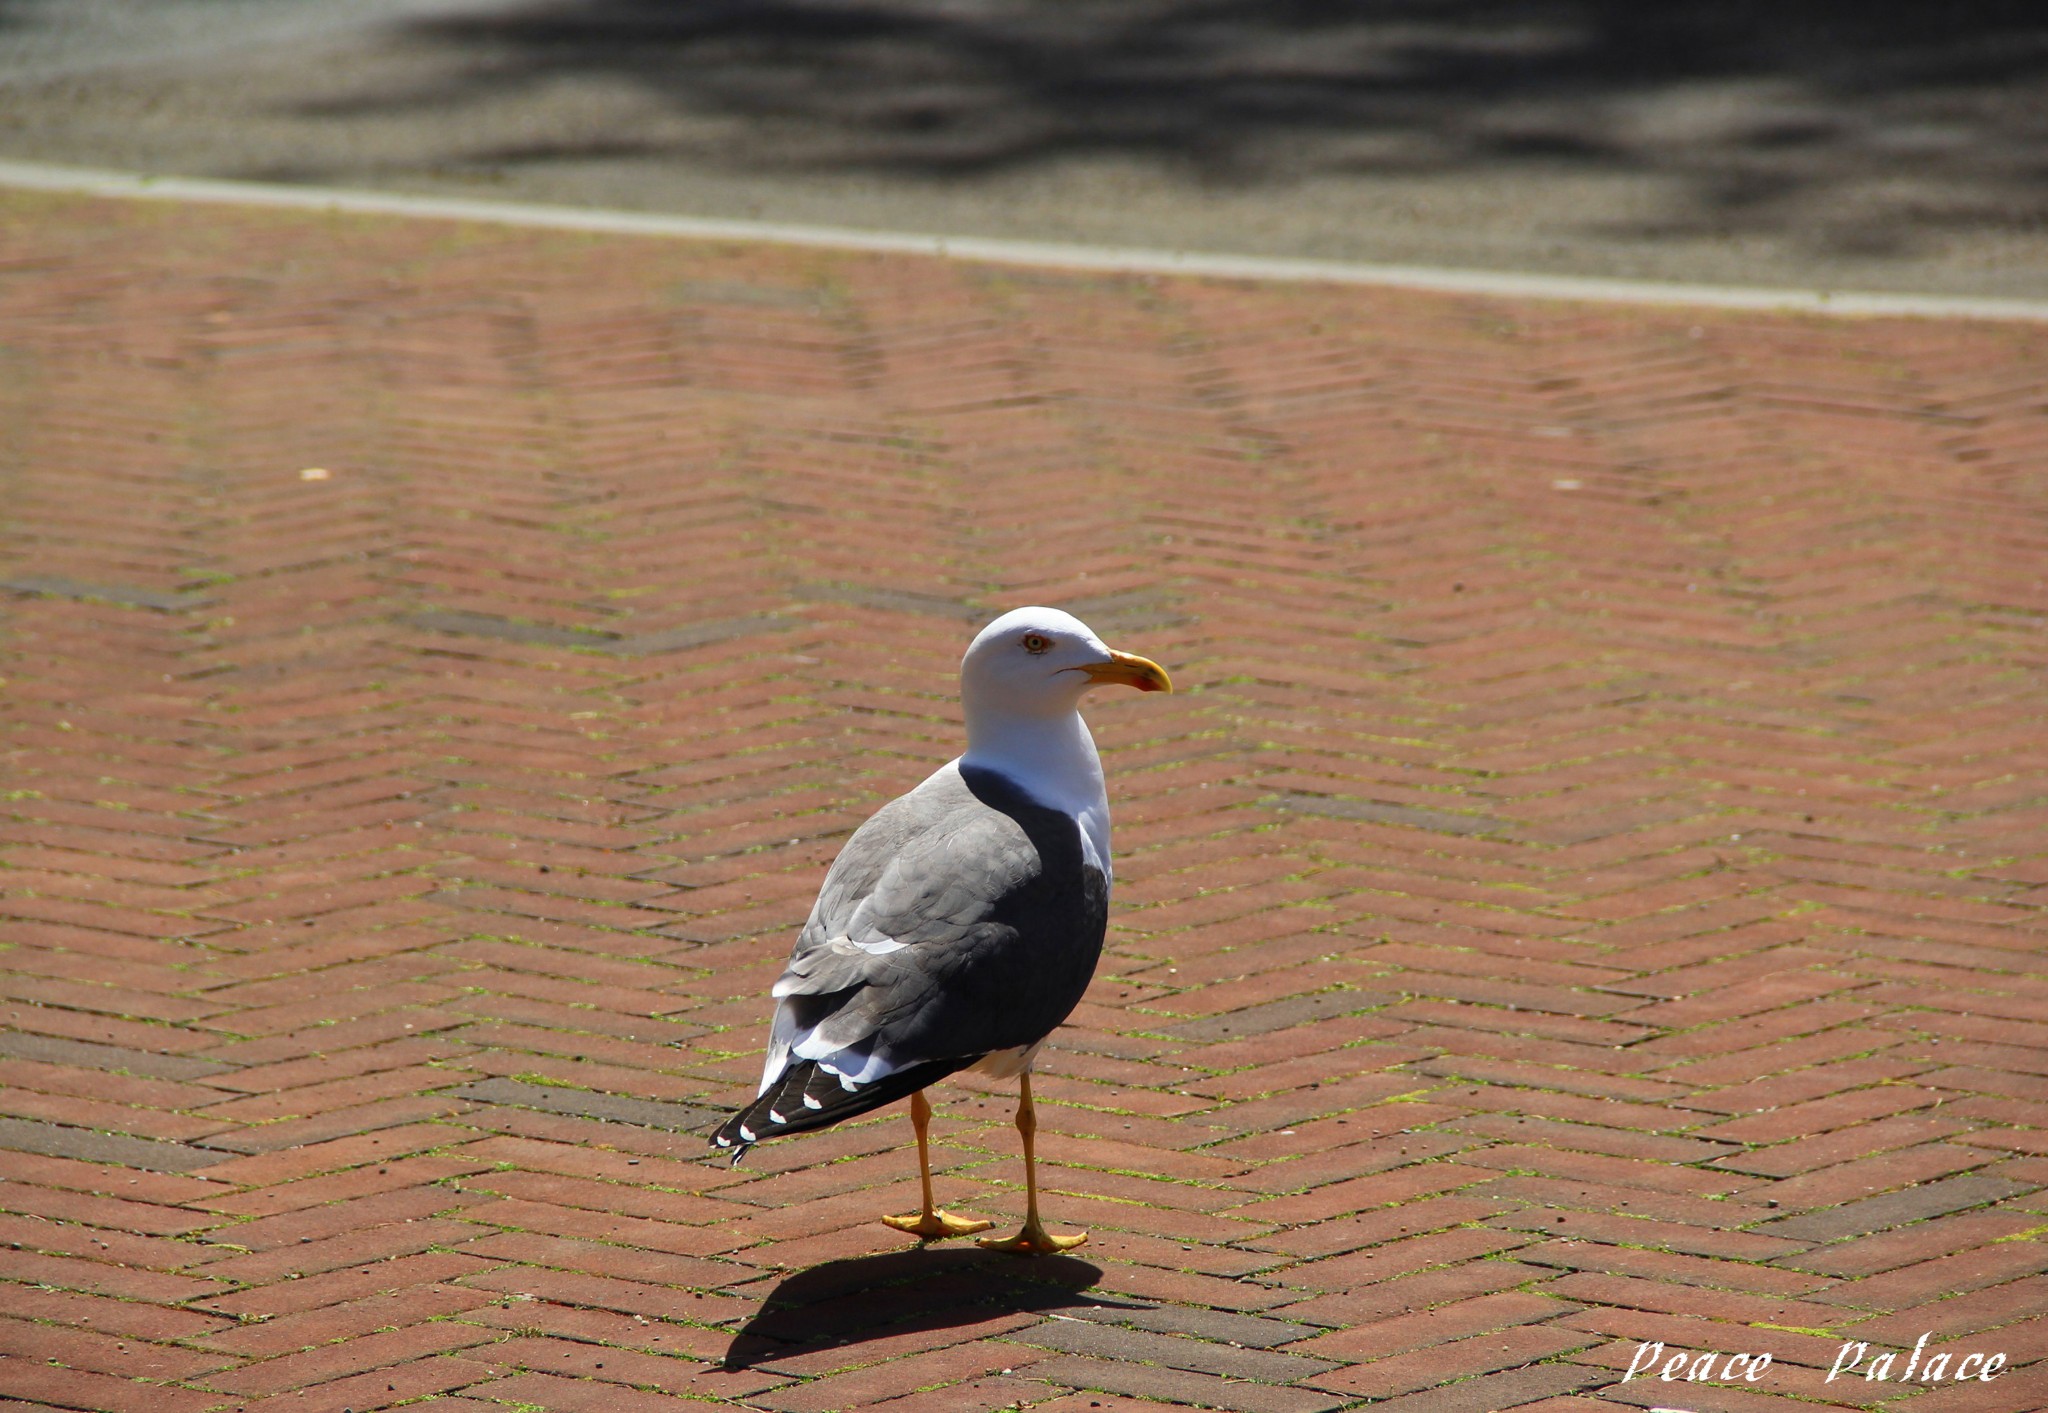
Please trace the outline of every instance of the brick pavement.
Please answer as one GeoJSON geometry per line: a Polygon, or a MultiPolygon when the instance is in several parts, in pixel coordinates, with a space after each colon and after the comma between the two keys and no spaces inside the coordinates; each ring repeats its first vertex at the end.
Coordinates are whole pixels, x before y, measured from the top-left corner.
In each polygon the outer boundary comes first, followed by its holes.
{"type": "MultiPolygon", "coordinates": [[[[2048,749],[2039,677],[2048,653],[2048,328],[1627,310],[1376,291],[1054,275],[882,257],[5,195],[0,201],[5,973],[0,976],[0,1410],[659,1410],[701,1400],[766,1410],[1400,1410],[1849,1407],[2000,1413],[2043,1406],[2048,749]],[[1077,1256],[1036,1263],[914,1248],[871,1220],[914,1196],[901,1114],[712,1164],[695,1129],[747,1091],[771,979],[832,851],[863,814],[955,749],[950,668],[979,615],[1025,600],[1063,604],[1172,668],[1183,694],[1095,706],[1118,815],[1121,891],[1099,982],[1043,1062],[1049,1216],[1094,1230],[1077,1256]],[[1822,1382],[1843,1340],[1903,1351],[1920,1335],[2019,1366],[1988,1385],[1822,1382]],[[1641,1341],[1776,1359],[1757,1383],[1617,1383],[1641,1341]]],[[[1022,1205],[1004,1087],[944,1089],[934,1149],[947,1206],[1001,1219],[1022,1205]]]]}

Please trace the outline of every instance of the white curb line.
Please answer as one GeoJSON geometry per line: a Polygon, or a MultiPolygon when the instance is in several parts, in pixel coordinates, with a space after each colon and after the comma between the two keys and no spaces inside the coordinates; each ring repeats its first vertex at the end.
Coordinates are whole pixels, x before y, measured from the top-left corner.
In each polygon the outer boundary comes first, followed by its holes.
{"type": "Polygon", "coordinates": [[[622,211],[225,180],[164,177],[0,160],[0,186],[67,194],[249,205],[286,209],[471,221],[535,228],[933,256],[959,260],[1079,271],[1197,276],[1247,280],[1337,283],[1492,296],[1807,313],[1861,317],[1919,317],[2048,322],[2048,300],[1778,289],[1509,273],[1327,260],[1220,255],[1044,242],[875,231],[784,223],[696,218],[622,211]]]}

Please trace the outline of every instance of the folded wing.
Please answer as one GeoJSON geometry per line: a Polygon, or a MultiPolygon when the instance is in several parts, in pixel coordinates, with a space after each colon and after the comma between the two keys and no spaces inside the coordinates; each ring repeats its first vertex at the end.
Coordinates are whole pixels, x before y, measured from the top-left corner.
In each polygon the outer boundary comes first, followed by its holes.
{"type": "Polygon", "coordinates": [[[713,1135],[719,1146],[741,1150],[764,1137],[821,1127],[892,1101],[990,1054],[1037,1044],[1073,1011],[1094,972],[1106,926],[1108,880],[1084,859],[1079,827],[1070,815],[1040,805],[1002,774],[950,765],[885,807],[855,833],[834,865],[773,994],[778,1000],[759,1097],[713,1135]]]}

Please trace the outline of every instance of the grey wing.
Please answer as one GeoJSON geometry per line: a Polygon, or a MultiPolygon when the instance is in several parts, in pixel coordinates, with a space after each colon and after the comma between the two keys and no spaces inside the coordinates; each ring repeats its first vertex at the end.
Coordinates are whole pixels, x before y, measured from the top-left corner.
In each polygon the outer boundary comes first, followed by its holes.
{"type": "Polygon", "coordinates": [[[1107,913],[1107,879],[1082,859],[1078,828],[1070,817],[1037,805],[1001,777],[945,770],[911,794],[891,803],[852,838],[832,870],[773,995],[779,1000],[762,1087],[765,1093],[794,1059],[814,1061],[850,1089],[918,1065],[942,1061],[969,1063],[990,1052],[1036,1043],[1064,1020],[1084,991],[1099,954],[1107,913]]]}

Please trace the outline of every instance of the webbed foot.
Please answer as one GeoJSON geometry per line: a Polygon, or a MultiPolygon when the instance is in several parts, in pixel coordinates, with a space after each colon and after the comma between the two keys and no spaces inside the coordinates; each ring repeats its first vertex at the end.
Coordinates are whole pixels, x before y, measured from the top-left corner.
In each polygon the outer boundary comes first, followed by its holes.
{"type": "Polygon", "coordinates": [[[1013,1254],[1034,1256],[1056,1254],[1082,1245],[1087,1239],[1086,1232],[1064,1235],[1048,1233],[1037,1222],[1028,1222],[1015,1236],[1007,1238],[983,1238],[977,1243],[984,1248],[1013,1254]]]}
{"type": "Polygon", "coordinates": [[[882,1221],[894,1229],[917,1236],[923,1240],[935,1240],[963,1236],[989,1229],[994,1224],[988,1221],[958,1217],[935,1208],[924,1212],[900,1216],[883,1216],[882,1221]]]}

